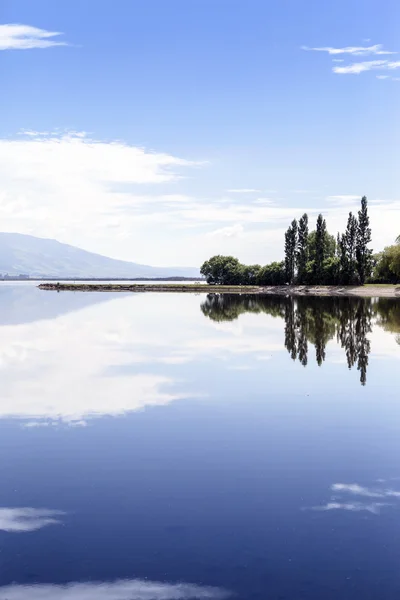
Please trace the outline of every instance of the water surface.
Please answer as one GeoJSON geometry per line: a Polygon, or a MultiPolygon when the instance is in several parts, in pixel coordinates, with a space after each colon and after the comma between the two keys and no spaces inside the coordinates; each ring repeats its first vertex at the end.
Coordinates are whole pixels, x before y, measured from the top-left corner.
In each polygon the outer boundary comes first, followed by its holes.
{"type": "Polygon", "coordinates": [[[248,296],[75,293],[42,292],[29,285],[0,285],[1,394],[0,403],[0,600],[124,600],[210,598],[277,599],[399,599],[400,589],[400,425],[399,421],[400,301],[346,298],[281,298],[248,296]]]}

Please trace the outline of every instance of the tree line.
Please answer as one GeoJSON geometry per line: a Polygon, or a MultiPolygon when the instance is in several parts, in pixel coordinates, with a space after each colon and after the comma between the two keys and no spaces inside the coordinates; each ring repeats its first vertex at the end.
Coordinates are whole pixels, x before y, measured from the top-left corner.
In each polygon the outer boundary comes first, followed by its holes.
{"type": "Polygon", "coordinates": [[[363,196],[361,200],[361,205],[357,215],[349,213],[346,230],[335,237],[328,232],[326,221],[320,213],[317,218],[315,230],[309,231],[309,216],[305,213],[298,221],[294,219],[285,233],[284,248],[284,260],[266,265],[243,265],[235,257],[218,255],[204,262],[200,271],[209,284],[232,285],[259,285],[263,286],[291,284],[306,285],[362,285],[367,282],[376,283],[397,283],[400,279],[400,235],[394,245],[385,248],[383,252],[374,255],[369,246],[371,242],[371,232],[367,198],[363,196]]]}

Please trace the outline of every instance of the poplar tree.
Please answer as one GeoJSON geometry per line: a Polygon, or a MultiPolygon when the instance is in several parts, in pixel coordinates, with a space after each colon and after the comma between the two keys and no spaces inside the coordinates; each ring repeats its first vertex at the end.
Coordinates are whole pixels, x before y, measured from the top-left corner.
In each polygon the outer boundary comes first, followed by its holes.
{"type": "Polygon", "coordinates": [[[366,195],[361,198],[361,208],[358,214],[358,227],[357,231],[356,254],[357,270],[359,278],[361,284],[364,284],[366,277],[370,275],[371,271],[371,264],[372,250],[368,249],[368,245],[371,241],[371,229],[369,226],[370,221],[369,220],[366,195]]]}
{"type": "Polygon", "coordinates": [[[327,233],[326,222],[322,215],[323,214],[319,214],[317,220],[316,228],[315,245],[314,277],[314,283],[318,284],[322,282],[323,276],[323,265],[325,257],[326,251],[326,241],[327,233]]]}
{"type": "Polygon", "coordinates": [[[285,266],[286,276],[288,283],[292,284],[294,282],[295,274],[296,257],[297,241],[297,229],[298,231],[297,221],[294,219],[285,234],[285,266]]]}
{"type": "Polygon", "coordinates": [[[296,256],[297,268],[297,279],[299,283],[304,283],[306,274],[306,268],[309,256],[309,246],[308,242],[309,238],[308,217],[306,213],[299,219],[298,230],[298,243],[296,256]]]}
{"type": "Polygon", "coordinates": [[[358,226],[357,218],[350,212],[349,214],[345,236],[346,259],[347,263],[348,279],[348,283],[353,284],[357,273],[357,269],[356,252],[357,248],[358,226]]]}
{"type": "Polygon", "coordinates": [[[339,269],[339,273],[340,283],[345,284],[349,283],[350,278],[347,258],[346,245],[346,238],[345,234],[338,235],[338,241],[337,239],[338,247],[339,269]]]}

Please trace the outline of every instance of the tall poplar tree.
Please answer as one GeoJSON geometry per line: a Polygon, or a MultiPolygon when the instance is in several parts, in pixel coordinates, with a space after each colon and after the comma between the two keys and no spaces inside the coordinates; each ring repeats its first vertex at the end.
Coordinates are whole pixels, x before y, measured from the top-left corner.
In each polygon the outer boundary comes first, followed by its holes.
{"type": "Polygon", "coordinates": [[[348,278],[347,283],[351,284],[355,282],[357,274],[357,266],[356,253],[357,247],[358,225],[357,218],[350,212],[349,214],[346,231],[344,235],[345,237],[346,258],[347,262],[348,278]]]}
{"type": "Polygon", "coordinates": [[[339,269],[339,275],[340,283],[345,284],[349,283],[350,279],[348,263],[347,259],[346,242],[346,238],[345,234],[338,235],[338,239],[337,241],[338,247],[339,269]]]}
{"type": "Polygon", "coordinates": [[[296,257],[297,241],[297,232],[298,228],[296,219],[295,221],[294,219],[285,234],[285,266],[286,276],[288,283],[292,284],[294,282],[295,274],[296,257]]]}
{"type": "Polygon", "coordinates": [[[306,269],[307,264],[309,256],[309,246],[308,242],[309,238],[308,217],[306,213],[299,219],[298,230],[298,241],[296,257],[297,269],[297,279],[299,283],[305,283],[306,269]]]}
{"type": "Polygon", "coordinates": [[[357,233],[356,252],[357,270],[361,285],[365,283],[365,279],[371,274],[371,266],[372,250],[368,249],[368,245],[371,241],[371,231],[367,205],[367,199],[364,195],[361,200],[361,208],[358,214],[358,226],[357,233]]]}
{"type": "Polygon", "coordinates": [[[323,265],[325,257],[326,251],[326,241],[327,233],[326,222],[322,215],[323,214],[319,214],[317,220],[316,228],[315,245],[314,277],[314,283],[318,285],[322,282],[323,276],[323,265]]]}

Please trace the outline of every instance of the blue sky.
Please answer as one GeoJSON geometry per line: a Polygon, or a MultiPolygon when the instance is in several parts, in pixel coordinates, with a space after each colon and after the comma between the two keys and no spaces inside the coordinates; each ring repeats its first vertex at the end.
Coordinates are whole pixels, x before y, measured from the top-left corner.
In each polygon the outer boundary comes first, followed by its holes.
{"type": "Polygon", "coordinates": [[[50,237],[118,258],[157,265],[197,265],[214,253],[234,254],[244,261],[265,263],[283,256],[283,233],[291,219],[307,210],[312,220],[323,211],[332,234],[344,227],[348,211],[357,207],[358,198],[365,193],[370,200],[374,249],[380,249],[400,233],[399,145],[400,55],[400,4],[394,0],[341,0],[334,2],[287,0],[144,0],[94,1],[15,0],[1,3],[0,14],[0,65],[2,82],[0,140],[0,229],[50,237]]]}

